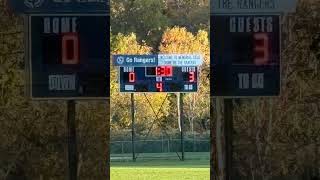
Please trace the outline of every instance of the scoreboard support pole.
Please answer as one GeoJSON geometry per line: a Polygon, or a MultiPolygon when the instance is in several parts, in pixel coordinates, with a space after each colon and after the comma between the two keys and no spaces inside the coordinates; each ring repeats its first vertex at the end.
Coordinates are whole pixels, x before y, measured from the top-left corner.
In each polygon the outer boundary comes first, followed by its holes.
{"type": "Polygon", "coordinates": [[[232,179],[233,155],[233,143],[232,145],[233,139],[232,135],[233,133],[233,99],[224,99],[224,120],[225,132],[224,130],[225,136],[225,156],[226,176],[226,180],[230,180],[232,179]]]}
{"type": "Polygon", "coordinates": [[[178,120],[180,125],[180,129],[181,143],[180,141],[181,147],[181,151],[182,155],[181,157],[181,161],[184,161],[184,124],[183,107],[183,95],[182,93],[178,93],[177,95],[178,97],[177,96],[178,104],[178,120]]]}
{"type": "Polygon", "coordinates": [[[67,128],[68,138],[68,167],[69,171],[68,178],[70,180],[77,180],[77,174],[78,158],[77,149],[76,130],[76,118],[75,120],[76,112],[76,104],[74,100],[68,100],[67,103],[67,128]]]}
{"type": "Polygon", "coordinates": [[[135,110],[134,97],[134,93],[131,93],[131,117],[132,121],[131,125],[132,133],[132,159],[134,163],[136,161],[135,148],[135,110]]]}

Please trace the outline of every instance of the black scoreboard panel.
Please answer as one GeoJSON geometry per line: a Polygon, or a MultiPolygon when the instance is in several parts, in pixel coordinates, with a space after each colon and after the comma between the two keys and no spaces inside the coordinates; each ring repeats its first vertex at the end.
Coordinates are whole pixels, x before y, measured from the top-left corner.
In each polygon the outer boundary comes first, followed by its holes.
{"type": "Polygon", "coordinates": [[[31,40],[29,46],[30,51],[31,89],[31,96],[35,98],[104,98],[109,97],[109,88],[110,84],[109,71],[109,28],[109,15],[91,15],[81,14],[77,15],[69,14],[63,14],[45,15],[38,14],[29,16],[30,33],[29,34],[31,40]]]}
{"type": "Polygon", "coordinates": [[[189,67],[167,66],[156,66],[152,67],[120,67],[119,82],[120,80],[120,92],[196,92],[198,88],[198,67],[189,67]]]}
{"type": "Polygon", "coordinates": [[[231,15],[225,16],[219,15],[211,16],[211,96],[272,96],[279,95],[280,89],[280,24],[278,15],[231,15]]]}

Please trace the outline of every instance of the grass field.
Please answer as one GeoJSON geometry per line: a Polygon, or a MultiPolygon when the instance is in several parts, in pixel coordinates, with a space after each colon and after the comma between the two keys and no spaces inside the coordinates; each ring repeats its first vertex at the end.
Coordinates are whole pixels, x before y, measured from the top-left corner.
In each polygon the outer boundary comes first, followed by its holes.
{"type": "Polygon", "coordinates": [[[160,154],[150,153],[146,154],[139,155],[137,161],[135,162],[130,161],[129,156],[127,155],[121,155],[120,157],[128,157],[127,159],[125,158],[119,161],[119,156],[118,157],[116,162],[112,161],[111,157],[111,179],[114,180],[208,180],[210,176],[209,171],[209,153],[186,153],[185,157],[185,161],[180,161],[178,157],[174,154],[160,154]]]}

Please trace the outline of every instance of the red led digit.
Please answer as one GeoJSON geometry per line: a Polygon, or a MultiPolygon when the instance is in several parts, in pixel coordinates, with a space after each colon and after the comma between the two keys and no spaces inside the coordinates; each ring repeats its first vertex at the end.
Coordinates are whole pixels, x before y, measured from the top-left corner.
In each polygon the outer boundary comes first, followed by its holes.
{"type": "Polygon", "coordinates": [[[62,64],[74,65],[79,63],[79,42],[77,33],[67,33],[62,36],[62,64]]]}
{"type": "Polygon", "coordinates": [[[165,74],[167,77],[171,77],[173,74],[172,66],[166,66],[165,69],[165,74]]]}
{"type": "Polygon", "coordinates": [[[160,76],[165,76],[165,67],[160,67],[160,76]]]}
{"type": "Polygon", "coordinates": [[[129,75],[129,82],[133,82],[131,83],[135,82],[135,73],[134,72],[130,72],[129,75]]]}
{"type": "Polygon", "coordinates": [[[161,67],[156,67],[156,75],[159,76],[168,77],[172,76],[173,72],[172,70],[172,66],[159,66],[161,67]]]}
{"type": "Polygon", "coordinates": [[[156,74],[157,76],[161,76],[161,67],[156,67],[156,74]]]}
{"type": "Polygon", "coordinates": [[[189,72],[189,82],[195,82],[195,72],[189,72]]]}
{"type": "Polygon", "coordinates": [[[163,92],[163,83],[159,82],[157,84],[156,82],[156,87],[159,92],[163,92]]]}
{"type": "Polygon", "coordinates": [[[255,52],[256,56],[254,60],[255,65],[263,65],[268,64],[269,56],[269,39],[267,34],[265,33],[257,33],[255,34],[254,35],[254,40],[256,41],[255,46],[255,52]]]}
{"type": "Polygon", "coordinates": [[[165,67],[161,66],[159,67],[157,67],[156,70],[156,75],[159,76],[164,76],[165,74],[165,67]]]}

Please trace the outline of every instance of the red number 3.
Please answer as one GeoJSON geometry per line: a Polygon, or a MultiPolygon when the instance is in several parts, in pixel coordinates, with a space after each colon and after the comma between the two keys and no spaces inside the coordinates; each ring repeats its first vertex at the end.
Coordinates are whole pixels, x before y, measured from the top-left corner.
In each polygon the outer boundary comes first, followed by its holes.
{"type": "Polygon", "coordinates": [[[269,39],[267,34],[265,33],[256,33],[258,34],[254,34],[254,40],[262,43],[257,43],[255,47],[255,54],[257,54],[254,60],[255,65],[263,65],[268,64],[269,58],[269,39]]]}
{"type": "Polygon", "coordinates": [[[195,72],[189,72],[189,82],[195,82],[195,72]]]}
{"type": "Polygon", "coordinates": [[[68,33],[62,36],[62,64],[72,65],[80,63],[79,62],[79,42],[77,33],[68,33]]]}

